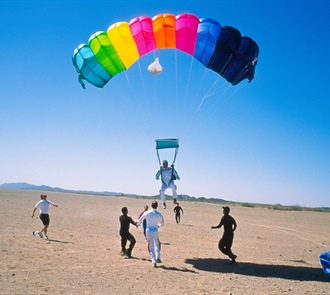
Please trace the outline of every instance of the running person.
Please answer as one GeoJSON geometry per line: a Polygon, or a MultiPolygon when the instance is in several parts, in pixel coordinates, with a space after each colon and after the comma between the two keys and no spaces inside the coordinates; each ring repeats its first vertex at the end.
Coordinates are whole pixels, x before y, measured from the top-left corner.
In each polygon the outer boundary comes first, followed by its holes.
{"type": "Polygon", "coordinates": [[[157,212],[158,202],[154,200],[151,205],[152,209],[145,212],[139,219],[136,224],[140,225],[146,218],[147,222],[146,236],[148,243],[148,249],[151,256],[151,260],[153,265],[153,267],[157,267],[157,263],[161,263],[162,262],[160,258],[161,254],[160,252],[161,248],[161,244],[159,240],[159,233],[158,228],[164,225],[164,220],[162,215],[158,210],[157,212]]]}
{"type": "Polygon", "coordinates": [[[128,215],[128,211],[127,207],[123,207],[121,210],[123,214],[119,217],[120,225],[121,246],[121,250],[120,254],[126,258],[131,258],[132,251],[136,243],[136,241],[133,235],[129,232],[129,228],[130,224],[137,226],[137,223],[129,216],[128,215]],[[126,251],[126,246],[128,240],[130,242],[129,247],[126,251]]]}
{"type": "Polygon", "coordinates": [[[183,210],[181,206],[179,206],[179,203],[177,203],[173,210],[175,214],[175,219],[177,224],[180,223],[180,218],[181,216],[180,213],[181,210],[183,215],[183,210]]]}
{"type": "Polygon", "coordinates": [[[33,218],[36,210],[39,208],[40,213],[39,217],[42,222],[44,226],[39,233],[39,235],[42,239],[43,238],[43,234],[45,239],[48,239],[47,233],[48,227],[50,223],[49,210],[49,206],[50,204],[55,207],[58,207],[58,205],[49,200],[47,200],[47,195],[45,194],[41,194],[40,198],[42,199],[36,204],[31,217],[33,218]]]}
{"type": "Polygon", "coordinates": [[[211,229],[215,229],[224,226],[224,230],[223,235],[218,244],[218,247],[221,252],[231,258],[233,264],[235,262],[237,257],[236,255],[232,253],[231,248],[233,243],[234,235],[234,231],[236,230],[237,226],[235,219],[231,216],[229,215],[230,209],[228,206],[224,206],[226,207],[223,207],[223,217],[221,218],[220,223],[216,226],[212,226],[211,229]]]}

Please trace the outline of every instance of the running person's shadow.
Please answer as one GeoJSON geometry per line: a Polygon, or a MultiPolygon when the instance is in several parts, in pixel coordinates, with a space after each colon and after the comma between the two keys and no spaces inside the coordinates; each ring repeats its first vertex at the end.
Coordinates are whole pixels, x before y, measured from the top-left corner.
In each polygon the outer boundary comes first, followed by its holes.
{"type": "MultiPolygon", "coordinates": [[[[196,269],[205,271],[223,273],[232,273],[249,276],[266,277],[282,278],[283,279],[301,281],[309,281],[330,282],[330,278],[326,276],[323,272],[321,267],[319,268],[304,266],[273,265],[252,263],[246,262],[237,262],[232,264],[226,259],[204,258],[195,258],[191,259],[186,259],[185,262],[192,265],[196,269]]],[[[304,262],[298,261],[304,263],[304,262]]]]}

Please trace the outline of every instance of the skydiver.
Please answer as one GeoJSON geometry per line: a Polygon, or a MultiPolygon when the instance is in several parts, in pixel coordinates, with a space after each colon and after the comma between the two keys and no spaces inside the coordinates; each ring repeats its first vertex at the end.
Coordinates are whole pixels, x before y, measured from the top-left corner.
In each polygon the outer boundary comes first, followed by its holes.
{"type": "Polygon", "coordinates": [[[161,200],[163,204],[163,208],[166,209],[166,204],[165,191],[168,187],[172,189],[173,201],[174,204],[177,204],[177,188],[174,182],[174,180],[180,180],[180,178],[177,172],[174,168],[174,165],[171,165],[171,167],[168,167],[168,162],[167,160],[163,160],[163,166],[161,166],[159,171],[156,174],[156,180],[160,180],[158,179],[161,178],[162,183],[160,191],[159,190],[160,194],[161,200]]]}

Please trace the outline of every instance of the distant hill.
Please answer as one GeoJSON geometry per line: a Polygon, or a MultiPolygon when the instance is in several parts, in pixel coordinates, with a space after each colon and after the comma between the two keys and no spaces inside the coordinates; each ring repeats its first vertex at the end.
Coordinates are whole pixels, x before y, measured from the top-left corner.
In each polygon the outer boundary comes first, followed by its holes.
{"type": "MultiPolygon", "coordinates": [[[[56,187],[52,187],[45,185],[41,185],[39,186],[23,182],[21,183],[5,183],[0,185],[0,189],[3,188],[8,189],[29,190],[46,191],[61,192],[81,194],[112,196],[128,197],[141,198],[152,199],[159,198],[159,195],[148,196],[144,195],[129,194],[120,192],[100,192],[81,190],[72,190],[64,189],[56,187]]],[[[302,210],[308,211],[329,212],[330,214],[330,207],[315,207],[317,208],[302,207],[298,205],[291,206],[287,206],[279,204],[273,205],[268,204],[244,203],[240,202],[228,201],[223,199],[213,198],[197,197],[186,195],[179,194],[177,200],[193,201],[213,203],[227,203],[228,205],[233,204],[237,204],[243,206],[252,208],[255,207],[266,207],[273,210],[301,211],[302,210]]]]}
{"type": "MultiPolygon", "coordinates": [[[[117,196],[132,197],[151,198],[155,198],[159,196],[157,195],[150,196],[142,195],[130,194],[119,192],[107,192],[109,191],[100,192],[81,190],[73,190],[65,189],[57,187],[52,187],[45,185],[41,185],[39,186],[23,182],[21,183],[5,183],[0,185],[0,188],[12,189],[33,190],[43,191],[64,192],[68,193],[89,194],[96,195],[117,196]]],[[[186,195],[178,195],[178,200],[194,200],[204,202],[216,202],[218,203],[229,202],[222,199],[217,199],[213,198],[209,199],[202,197],[197,198],[186,195]]]]}
{"type": "Polygon", "coordinates": [[[0,185],[0,188],[15,189],[33,190],[44,191],[64,192],[75,193],[85,194],[104,195],[119,196],[123,196],[123,193],[109,192],[99,192],[91,191],[73,190],[65,189],[57,187],[52,187],[45,185],[41,185],[39,186],[23,182],[21,183],[5,183],[0,185]]]}

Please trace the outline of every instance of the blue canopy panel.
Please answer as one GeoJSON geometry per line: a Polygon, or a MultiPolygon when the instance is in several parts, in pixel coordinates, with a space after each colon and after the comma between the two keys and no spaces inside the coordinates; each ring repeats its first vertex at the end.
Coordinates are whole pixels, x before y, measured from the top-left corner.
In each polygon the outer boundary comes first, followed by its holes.
{"type": "Polygon", "coordinates": [[[202,63],[206,68],[211,58],[213,53],[216,46],[217,41],[219,38],[221,27],[220,23],[212,19],[208,18],[200,19],[200,23],[198,27],[195,49],[194,53],[194,57],[202,63]]]}
{"type": "Polygon", "coordinates": [[[159,149],[176,148],[179,148],[179,140],[177,139],[156,139],[156,147],[157,151],[159,149]]]}
{"type": "Polygon", "coordinates": [[[84,81],[85,80],[98,87],[101,88],[111,79],[111,76],[98,61],[96,57],[93,52],[89,46],[85,44],[81,44],[75,49],[73,54],[72,61],[79,75],[78,79],[81,84],[83,88],[85,88],[84,81]]]}
{"type": "Polygon", "coordinates": [[[330,275],[330,252],[325,252],[320,255],[320,260],[323,270],[325,274],[330,275]]]}

